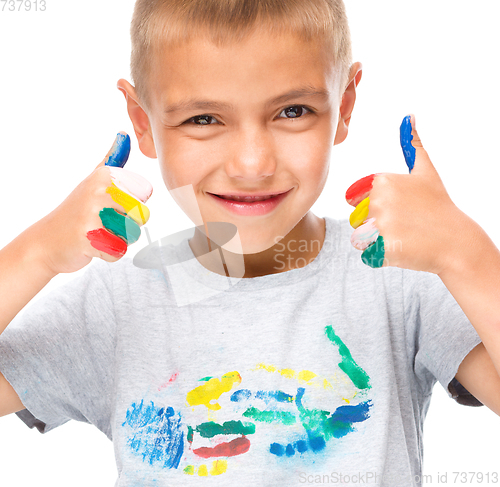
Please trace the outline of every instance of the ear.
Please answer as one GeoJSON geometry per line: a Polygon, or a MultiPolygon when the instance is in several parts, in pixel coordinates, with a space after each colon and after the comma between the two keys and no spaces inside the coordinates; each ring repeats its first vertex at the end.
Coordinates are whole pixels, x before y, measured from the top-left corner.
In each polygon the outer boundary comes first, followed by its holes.
{"type": "Polygon", "coordinates": [[[140,104],[134,88],[129,82],[121,78],[117,83],[117,88],[124,94],[127,105],[127,110],[137,138],[141,152],[149,158],[157,158],[156,152],[150,126],[149,117],[140,104]]]}
{"type": "Polygon", "coordinates": [[[356,89],[362,77],[362,63],[356,62],[351,67],[349,78],[349,83],[343,95],[340,108],[339,119],[334,145],[342,143],[346,138],[348,134],[348,129],[356,98],[356,89]]]}

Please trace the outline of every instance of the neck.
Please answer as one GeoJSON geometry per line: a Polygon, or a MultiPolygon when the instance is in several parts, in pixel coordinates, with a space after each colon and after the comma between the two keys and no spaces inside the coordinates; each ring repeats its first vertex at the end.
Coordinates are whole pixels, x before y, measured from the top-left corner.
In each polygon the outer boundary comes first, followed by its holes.
{"type": "MultiPolygon", "coordinates": [[[[287,235],[276,244],[265,251],[253,254],[243,254],[244,270],[243,278],[249,278],[284,272],[303,267],[313,261],[319,253],[323,245],[326,231],[325,220],[316,216],[312,212],[308,212],[287,235]]],[[[195,256],[204,267],[215,273],[232,277],[241,277],[241,254],[235,254],[224,249],[220,252],[208,253],[219,248],[214,242],[209,240],[202,232],[196,230],[194,235],[189,244],[195,256]],[[229,269],[238,274],[231,276],[229,269]],[[221,255],[223,263],[221,266],[221,255]]]]}

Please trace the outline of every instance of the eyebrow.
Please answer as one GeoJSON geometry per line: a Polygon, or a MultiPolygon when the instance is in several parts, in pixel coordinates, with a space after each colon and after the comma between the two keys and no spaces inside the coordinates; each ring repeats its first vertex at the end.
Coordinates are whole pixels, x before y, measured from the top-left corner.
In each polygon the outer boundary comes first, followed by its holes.
{"type": "MultiPolygon", "coordinates": [[[[169,114],[179,111],[200,110],[234,110],[234,106],[228,103],[198,99],[191,99],[178,102],[170,105],[165,108],[164,113],[169,114]]],[[[306,97],[316,97],[326,99],[330,96],[330,92],[327,90],[322,88],[318,89],[310,86],[306,86],[288,92],[277,97],[269,100],[265,104],[266,108],[274,104],[283,103],[295,98],[306,97]]]]}

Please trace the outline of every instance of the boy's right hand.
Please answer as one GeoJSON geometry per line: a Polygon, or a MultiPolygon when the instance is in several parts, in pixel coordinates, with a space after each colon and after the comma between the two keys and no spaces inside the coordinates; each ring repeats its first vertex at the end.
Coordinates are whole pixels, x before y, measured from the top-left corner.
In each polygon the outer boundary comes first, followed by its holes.
{"type": "Polygon", "coordinates": [[[144,204],[150,197],[153,189],[151,184],[140,175],[123,169],[130,153],[130,137],[124,132],[120,132],[108,154],[87,178],[83,180],[63,202],[52,212],[32,226],[33,237],[41,246],[41,254],[47,268],[54,274],[74,272],[84,267],[96,256],[111,263],[119,260],[125,253],[128,246],[138,240],[141,232],[139,228],[149,220],[149,210],[144,204]]]}

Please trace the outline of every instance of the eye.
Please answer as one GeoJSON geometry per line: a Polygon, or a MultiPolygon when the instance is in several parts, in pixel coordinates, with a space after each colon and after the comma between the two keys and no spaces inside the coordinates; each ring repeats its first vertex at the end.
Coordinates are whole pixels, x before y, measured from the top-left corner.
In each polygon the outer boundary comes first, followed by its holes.
{"type": "Polygon", "coordinates": [[[301,105],[294,105],[296,106],[291,106],[284,109],[280,114],[284,113],[288,116],[285,118],[292,119],[301,118],[304,114],[304,112],[314,113],[315,112],[311,109],[301,105]]]}
{"type": "Polygon", "coordinates": [[[210,121],[210,119],[214,120],[216,124],[217,123],[216,119],[212,116],[208,115],[200,115],[191,118],[182,123],[185,124],[190,124],[194,125],[203,126],[212,124],[210,121]],[[196,123],[199,122],[201,123],[196,123]]]}

